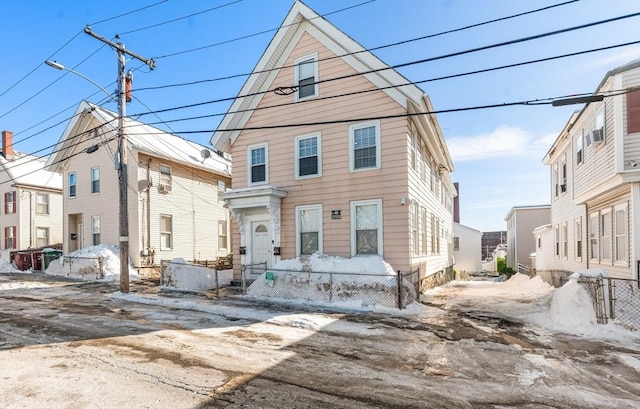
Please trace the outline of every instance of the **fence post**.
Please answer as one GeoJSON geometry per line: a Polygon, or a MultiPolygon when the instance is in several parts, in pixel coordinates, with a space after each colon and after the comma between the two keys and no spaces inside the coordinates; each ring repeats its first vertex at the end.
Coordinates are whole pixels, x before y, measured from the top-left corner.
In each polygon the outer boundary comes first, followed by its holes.
{"type": "Polygon", "coordinates": [[[241,266],[241,285],[242,293],[245,294],[246,294],[246,281],[245,277],[246,271],[247,269],[245,264],[244,264],[242,265],[241,266]]]}
{"type": "Polygon", "coordinates": [[[99,264],[99,268],[100,278],[104,278],[103,264],[104,258],[103,256],[99,256],[99,260],[98,258],[99,264]]]}
{"type": "Polygon", "coordinates": [[[216,293],[216,297],[219,297],[219,286],[218,269],[216,268],[214,269],[215,273],[215,279],[216,293]]]}
{"type": "Polygon", "coordinates": [[[402,309],[403,308],[402,303],[402,279],[401,272],[399,269],[397,272],[397,297],[398,295],[397,301],[398,309],[402,309]]]}
{"type": "Polygon", "coordinates": [[[611,278],[607,278],[608,287],[609,299],[609,303],[610,315],[611,319],[615,319],[615,291],[614,287],[616,283],[612,282],[611,278]]]}
{"type": "Polygon", "coordinates": [[[329,303],[332,303],[333,287],[333,273],[331,272],[329,272],[330,276],[329,285],[330,283],[329,299],[329,303]]]}

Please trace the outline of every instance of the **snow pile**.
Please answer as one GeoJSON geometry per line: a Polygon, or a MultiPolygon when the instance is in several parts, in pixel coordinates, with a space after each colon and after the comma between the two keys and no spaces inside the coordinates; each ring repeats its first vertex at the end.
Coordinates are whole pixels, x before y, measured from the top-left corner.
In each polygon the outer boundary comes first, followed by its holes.
{"type": "Polygon", "coordinates": [[[574,273],[568,282],[560,288],[555,291],[550,307],[550,317],[553,322],[563,326],[577,328],[584,325],[597,323],[596,316],[591,299],[587,291],[578,282],[578,276],[574,273]]]}
{"type": "Polygon", "coordinates": [[[171,260],[163,274],[163,286],[173,288],[194,291],[201,291],[216,288],[216,272],[218,276],[218,286],[228,286],[232,279],[232,270],[217,271],[206,267],[191,264],[187,264],[183,258],[175,258],[171,260]]]}
{"type": "MultiPolygon", "coordinates": [[[[100,245],[87,247],[70,253],[50,262],[49,266],[46,270],[45,274],[57,275],[90,280],[113,281],[118,281],[120,277],[120,268],[119,247],[101,244],[100,245]]],[[[129,262],[129,274],[130,280],[138,279],[137,272],[129,262]]]]}
{"type": "MultiPolygon", "coordinates": [[[[397,276],[392,267],[379,256],[362,256],[350,259],[314,253],[312,256],[282,261],[259,276],[247,289],[247,295],[255,297],[263,297],[304,300],[313,303],[337,305],[345,307],[362,307],[371,308],[381,306],[393,308],[397,306],[397,276]]],[[[415,291],[413,285],[406,280],[403,280],[403,306],[415,301],[415,291]]]]}
{"type": "Polygon", "coordinates": [[[2,259],[0,259],[0,273],[21,273],[23,272],[17,269],[10,263],[2,259]]]}

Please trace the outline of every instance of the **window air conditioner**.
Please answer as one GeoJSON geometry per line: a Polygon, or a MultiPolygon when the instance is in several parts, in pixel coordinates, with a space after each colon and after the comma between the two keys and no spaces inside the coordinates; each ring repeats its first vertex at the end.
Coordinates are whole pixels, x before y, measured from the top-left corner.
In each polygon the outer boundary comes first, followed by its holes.
{"type": "Polygon", "coordinates": [[[158,188],[159,192],[164,193],[166,193],[171,192],[172,188],[172,186],[167,184],[159,184],[158,188]]]}
{"type": "Polygon", "coordinates": [[[599,144],[603,142],[604,142],[604,130],[605,129],[602,128],[592,131],[592,142],[595,144],[599,144]]]}

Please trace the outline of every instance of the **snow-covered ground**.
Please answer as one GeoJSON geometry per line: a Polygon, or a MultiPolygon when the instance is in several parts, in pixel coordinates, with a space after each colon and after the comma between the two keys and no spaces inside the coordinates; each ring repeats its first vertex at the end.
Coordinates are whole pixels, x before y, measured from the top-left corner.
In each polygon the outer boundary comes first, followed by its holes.
{"type": "MultiPolygon", "coordinates": [[[[120,268],[119,247],[101,244],[95,246],[91,246],[66,254],[50,263],[46,270],[46,274],[56,275],[89,280],[118,281],[120,277],[120,268]]],[[[130,280],[134,280],[138,279],[136,271],[129,262],[129,276],[130,280]]]]}

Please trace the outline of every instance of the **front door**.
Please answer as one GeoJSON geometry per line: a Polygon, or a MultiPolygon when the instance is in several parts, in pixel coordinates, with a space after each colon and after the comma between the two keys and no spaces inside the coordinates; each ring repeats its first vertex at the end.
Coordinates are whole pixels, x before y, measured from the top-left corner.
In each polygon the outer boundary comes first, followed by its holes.
{"type": "Polygon", "coordinates": [[[257,222],[252,222],[252,259],[251,263],[267,263],[267,267],[270,267],[271,261],[271,240],[268,226],[268,222],[262,221],[257,222]]]}

